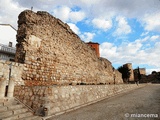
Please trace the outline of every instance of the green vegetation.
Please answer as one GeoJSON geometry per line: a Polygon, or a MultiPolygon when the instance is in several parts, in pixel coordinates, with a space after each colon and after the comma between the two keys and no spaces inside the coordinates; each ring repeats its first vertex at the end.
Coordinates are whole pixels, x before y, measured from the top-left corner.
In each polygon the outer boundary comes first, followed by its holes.
{"type": "Polygon", "coordinates": [[[130,69],[128,67],[124,66],[120,66],[119,68],[118,66],[118,71],[122,74],[122,78],[124,82],[124,83],[128,83],[130,75],[131,75],[130,69]]]}

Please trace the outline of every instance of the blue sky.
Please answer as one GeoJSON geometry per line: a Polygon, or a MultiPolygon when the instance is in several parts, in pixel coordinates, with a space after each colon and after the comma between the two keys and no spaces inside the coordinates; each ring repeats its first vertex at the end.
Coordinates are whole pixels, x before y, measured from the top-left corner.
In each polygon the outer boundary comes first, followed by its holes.
{"type": "MultiPolygon", "coordinates": [[[[17,21],[19,13],[24,10],[29,9],[33,6],[33,11],[46,11],[68,24],[73,31],[80,36],[81,39],[86,42],[91,41],[100,43],[100,51],[101,57],[104,57],[111,61],[113,66],[116,68],[126,63],[132,63],[133,68],[140,67],[146,68],[147,74],[148,74],[154,70],[160,71],[160,48],[159,50],[160,42],[160,0],[75,0],[33,0],[0,0],[0,24],[10,24],[17,29],[17,21]]],[[[0,39],[0,43],[7,44],[10,40],[16,45],[16,32],[9,27],[4,26],[0,26],[0,33],[1,37],[0,39]]]]}

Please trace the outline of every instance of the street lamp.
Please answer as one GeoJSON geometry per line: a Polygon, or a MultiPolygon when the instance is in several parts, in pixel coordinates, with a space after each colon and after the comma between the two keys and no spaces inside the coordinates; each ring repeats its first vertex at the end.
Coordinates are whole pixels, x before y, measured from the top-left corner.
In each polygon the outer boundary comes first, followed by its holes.
{"type": "Polygon", "coordinates": [[[5,95],[7,98],[8,94],[9,88],[11,76],[12,63],[11,63],[7,66],[9,66],[9,76],[7,77],[9,77],[8,81],[8,85],[6,86],[5,95]]]}
{"type": "Polygon", "coordinates": [[[113,75],[114,85],[115,83],[115,76],[116,78],[115,73],[115,68],[113,66],[113,75]]]}
{"type": "Polygon", "coordinates": [[[9,65],[9,79],[8,84],[9,86],[11,76],[11,72],[12,66],[12,61],[9,65]]]}
{"type": "Polygon", "coordinates": [[[12,64],[11,62],[9,65],[9,77],[8,86],[7,97],[12,98],[14,93],[14,78],[11,78],[11,74],[12,64]]]}

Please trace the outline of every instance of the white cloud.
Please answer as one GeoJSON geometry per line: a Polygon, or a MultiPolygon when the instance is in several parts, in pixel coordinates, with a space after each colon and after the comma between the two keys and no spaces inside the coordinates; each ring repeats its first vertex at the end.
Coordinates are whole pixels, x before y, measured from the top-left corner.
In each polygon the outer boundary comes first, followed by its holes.
{"type": "Polygon", "coordinates": [[[68,23],[68,24],[73,31],[77,34],[80,34],[80,30],[79,29],[76,25],[72,23],[68,23]]]}
{"type": "Polygon", "coordinates": [[[150,36],[145,36],[144,38],[136,39],[135,42],[142,42],[140,43],[148,41],[150,38],[150,36]]]}
{"type": "Polygon", "coordinates": [[[54,16],[60,19],[65,22],[68,21],[69,18],[70,8],[66,6],[61,6],[63,7],[59,7],[53,10],[53,14],[56,15],[54,16]]]}
{"type": "Polygon", "coordinates": [[[95,27],[103,30],[106,31],[112,27],[112,21],[111,20],[107,20],[99,18],[96,18],[92,20],[92,23],[95,27]]]}
{"type": "Polygon", "coordinates": [[[102,1],[100,0],[91,0],[93,1],[89,0],[80,0],[81,2],[86,4],[89,5],[97,4],[98,3],[102,1]]]}
{"type": "Polygon", "coordinates": [[[60,7],[55,8],[52,13],[53,13],[53,15],[65,22],[74,22],[75,23],[80,21],[84,19],[85,17],[85,13],[82,11],[72,11],[71,8],[70,8],[66,6],[58,6],[60,7]]]}
{"type": "Polygon", "coordinates": [[[127,55],[134,55],[139,51],[142,46],[143,45],[139,42],[132,42],[134,43],[130,43],[122,45],[118,50],[124,54],[127,55]]]}
{"type": "Polygon", "coordinates": [[[80,35],[81,39],[86,42],[92,41],[93,37],[94,39],[95,33],[85,32],[84,33],[80,35]]]}
{"type": "Polygon", "coordinates": [[[145,29],[145,30],[150,31],[156,31],[160,32],[160,20],[159,22],[160,16],[160,12],[156,12],[158,13],[149,14],[145,14],[143,18],[141,19],[143,23],[143,25],[145,29]]]}
{"type": "Polygon", "coordinates": [[[124,17],[117,17],[116,20],[118,23],[116,31],[112,34],[115,36],[118,36],[127,34],[131,33],[131,28],[128,24],[128,23],[124,17]]]}
{"type": "Polygon", "coordinates": [[[112,62],[116,62],[116,60],[119,60],[117,58],[121,59],[120,58],[120,57],[117,51],[117,46],[114,45],[114,44],[107,42],[105,42],[101,44],[100,47],[100,56],[108,59],[112,62]]]}
{"type": "Polygon", "coordinates": [[[118,0],[120,1],[114,0],[105,0],[107,1],[100,3],[104,5],[101,6],[104,7],[105,10],[105,7],[109,9],[109,8],[113,11],[114,11],[119,15],[123,15],[127,17],[133,18],[134,17],[141,17],[146,13],[153,13],[155,11],[159,10],[160,5],[160,1],[158,0],[131,0],[133,1],[127,0],[118,0]]]}
{"type": "Polygon", "coordinates": [[[155,36],[151,36],[150,40],[151,38],[151,41],[156,41],[154,40],[160,39],[160,36],[158,35],[153,35],[155,36]]]}
{"type": "Polygon", "coordinates": [[[82,33],[76,25],[72,23],[68,23],[68,24],[73,31],[78,35],[79,35],[82,40],[86,42],[92,41],[93,37],[94,39],[95,33],[88,32],[84,32],[82,33]]]}
{"type": "Polygon", "coordinates": [[[75,23],[79,21],[82,21],[85,17],[85,13],[81,11],[74,11],[76,12],[73,11],[71,12],[70,12],[69,16],[71,21],[75,23]]]}
{"type": "Polygon", "coordinates": [[[140,36],[142,37],[148,35],[149,32],[147,31],[148,32],[143,32],[140,36]]]}
{"type": "Polygon", "coordinates": [[[123,43],[119,45],[115,45],[114,43],[105,42],[100,45],[100,52],[101,56],[106,58],[110,60],[112,63],[121,64],[121,65],[126,63],[130,63],[139,65],[143,65],[144,63],[150,65],[150,66],[154,66],[155,68],[159,68],[160,64],[160,58],[159,56],[160,52],[159,50],[160,42],[155,42],[154,46],[150,46],[149,48],[146,48],[147,44],[149,44],[149,41],[150,37],[146,37],[142,39],[138,39],[133,42],[127,43],[123,43]]]}
{"type": "Polygon", "coordinates": [[[5,24],[10,24],[16,28],[17,30],[17,26],[18,14],[25,9],[27,9],[18,5],[20,4],[16,3],[18,2],[14,2],[11,0],[0,0],[0,23],[5,24]]]}

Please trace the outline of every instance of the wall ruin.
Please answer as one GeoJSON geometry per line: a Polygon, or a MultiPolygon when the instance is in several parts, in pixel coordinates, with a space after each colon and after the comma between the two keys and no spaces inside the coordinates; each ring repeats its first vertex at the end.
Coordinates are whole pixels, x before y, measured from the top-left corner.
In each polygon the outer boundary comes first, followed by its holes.
{"type": "MultiPolygon", "coordinates": [[[[129,70],[130,68],[130,74],[129,81],[132,82],[134,81],[134,74],[132,66],[132,63],[127,63],[122,66],[124,66],[128,68],[129,70]]],[[[127,79],[126,82],[128,82],[127,79]]]]}
{"type": "MultiPolygon", "coordinates": [[[[112,84],[114,80],[113,72],[113,68],[110,62],[106,59],[102,58],[98,58],[94,50],[90,48],[87,44],[80,40],[79,36],[74,33],[67,24],[64,23],[60,20],[50,15],[49,13],[40,11],[36,13],[29,10],[27,10],[22,12],[19,16],[18,24],[17,41],[16,61],[21,63],[25,63],[24,68],[22,79],[24,80],[27,85],[31,84],[44,85],[48,85],[59,84],[63,85],[74,84],[79,84],[83,83],[88,84],[112,84]]],[[[117,71],[116,74],[117,78],[116,83],[123,83],[121,76],[117,71]]]]}
{"type": "Polygon", "coordinates": [[[57,114],[58,113],[62,113],[77,109],[78,108],[91,104],[104,99],[122,92],[126,92],[132,89],[136,89],[137,88],[142,87],[145,85],[141,85],[137,86],[136,84],[121,84],[119,85],[100,85],[74,86],[47,86],[49,87],[43,86],[20,86],[16,87],[15,92],[15,96],[24,103],[31,107],[35,112],[37,111],[40,106],[42,106],[45,108],[47,108],[47,114],[48,116],[57,114]]]}
{"type": "Polygon", "coordinates": [[[6,82],[6,87],[8,84],[9,78],[10,66],[11,64],[11,73],[10,77],[12,77],[16,78],[15,81],[15,85],[24,85],[24,80],[22,80],[22,73],[24,66],[23,64],[18,63],[4,60],[0,60],[0,77],[2,77],[3,76],[6,82]]]}

